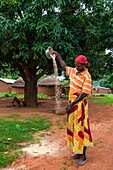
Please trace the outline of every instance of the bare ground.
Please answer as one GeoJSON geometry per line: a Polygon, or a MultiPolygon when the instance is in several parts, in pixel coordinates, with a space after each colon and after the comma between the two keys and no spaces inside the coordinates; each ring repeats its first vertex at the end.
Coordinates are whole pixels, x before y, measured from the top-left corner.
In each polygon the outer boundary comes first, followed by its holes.
{"type": "MultiPolygon", "coordinates": [[[[32,153],[29,152],[30,149],[20,158],[16,160],[14,165],[9,165],[3,170],[72,170],[79,169],[74,166],[75,161],[72,161],[68,159],[69,156],[73,154],[72,150],[67,148],[66,139],[66,115],[61,116],[54,114],[53,114],[51,110],[53,110],[55,105],[55,101],[53,100],[40,100],[39,102],[39,106],[36,108],[20,107],[13,107],[11,101],[11,99],[6,99],[4,100],[0,100],[0,117],[8,116],[14,114],[20,114],[21,116],[28,117],[35,115],[38,115],[49,118],[52,120],[53,124],[52,129],[49,131],[45,131],[44,139],[47,143],[44,144],[44,148],[42,148],[42,152],[38,153],[39,149],[35,151],[34,149],[32,153]],[[62,128],[58,128],[61,127],[55,122],[61,122],[62,124],[62,128]],[[46,150],[47,148],[51,148],[50,150],[46,150]],[[34,151],[34,156],[33,154],[34,151]]],[[[113,154],[112,150],[113,140],[113,104],[112,106],[106,105],[99,105],[95,103],[90,102],[89,105],[89,112],[91,129],[93,138],[94,146],[89,148],[88,149],[87,154],[88,162],[83,166],[78,168],[82,170],[112,170],[113,168],[113,154]]],[[[62,103],[63,107],[67,105],[67,101],[63,99],[62,103]]],[[[42,143],[40,146],[40,148],[43,144],[43,137],[42,139],[42,143]]]]}

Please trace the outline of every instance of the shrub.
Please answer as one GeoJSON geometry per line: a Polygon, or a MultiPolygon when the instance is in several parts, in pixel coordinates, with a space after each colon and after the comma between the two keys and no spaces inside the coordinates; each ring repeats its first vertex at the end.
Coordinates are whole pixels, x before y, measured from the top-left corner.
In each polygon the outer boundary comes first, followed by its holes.
{"type": "Polygon", "coordinates": [[[44,94],[39,94],[36,96],[40,99],[48,99],[48,95],[44,94]]]}

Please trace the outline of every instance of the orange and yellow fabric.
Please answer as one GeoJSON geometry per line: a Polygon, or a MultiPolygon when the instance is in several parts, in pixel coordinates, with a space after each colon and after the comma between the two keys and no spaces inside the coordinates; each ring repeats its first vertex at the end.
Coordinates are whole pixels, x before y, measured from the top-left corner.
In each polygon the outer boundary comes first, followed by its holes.
{"type": "MultiPolygon", "coordinates": [[[[88,102],[86,98],[74,105],[70,112],[68,113],[67,124],[67,143],[68,147],[73,147],[73,150],[75,153],[82,154],[84,146],[88,147],[89,146],[93,146],[92,138],[90,128],[88,112],[88,102]]],[[[66,72],[70,79],[70,87],[69,98],[69,102],[73,102],[79,94],[83,92],[90,95],[92,86],[91,85],[91,77],[87,69],[81,73],[80,74],[76,74],[77,72],[76,68],[66,67],[66,72]]]]}
{"type": "Polygon", "coordinates": [[[70,81],[70,93],[76,93],[80,94],[82,92],[88,94],[90,94],[91,93],[92,85],[91,86],[92,82],[91,75],[89,74],[88,69],[84,69],[86,70],[82,72],[78,74],[77,75],[77,70],[76,68],[68,67],[67,65],[66,69],[66,73],[68,77],[69,75],[70,81]]]}

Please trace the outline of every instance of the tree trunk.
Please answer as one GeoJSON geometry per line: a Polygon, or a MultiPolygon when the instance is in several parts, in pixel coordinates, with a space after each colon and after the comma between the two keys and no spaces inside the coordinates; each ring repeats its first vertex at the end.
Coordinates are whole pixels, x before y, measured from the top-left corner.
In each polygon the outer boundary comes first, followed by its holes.
{"type": "Polygon", "coordinates": [[[113,94],[113,88],[111,88],[111,94],[113,94]]]}
{"type": "Polygon", "coordinates": [[[37,82],[36,77],[32,76],[34,77],[28,78],[27,78],[25,82],[24,95],[24,100],[25,106],[32,107],[37,107],[38,103],[37,98],[37,82]]]}

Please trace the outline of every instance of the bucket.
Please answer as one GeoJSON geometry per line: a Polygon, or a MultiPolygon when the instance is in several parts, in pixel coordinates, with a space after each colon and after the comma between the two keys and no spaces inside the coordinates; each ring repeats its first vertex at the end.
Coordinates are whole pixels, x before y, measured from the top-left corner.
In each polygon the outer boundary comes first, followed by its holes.
{"type": "Polygon", "coordinates": [[[53,53],[53,48],[49,46],[45,52],[46,55],[48,59],[53,59],[51,58],[55,57],[55,54],[51,54],[53,53]]]}
{"type": "Polygon", "coordinates": [[[65,115],[66,113],[66,109],[64,108],[59,108],[61,109],[56,110],[56,114],[59,115],[65,115]]]}

